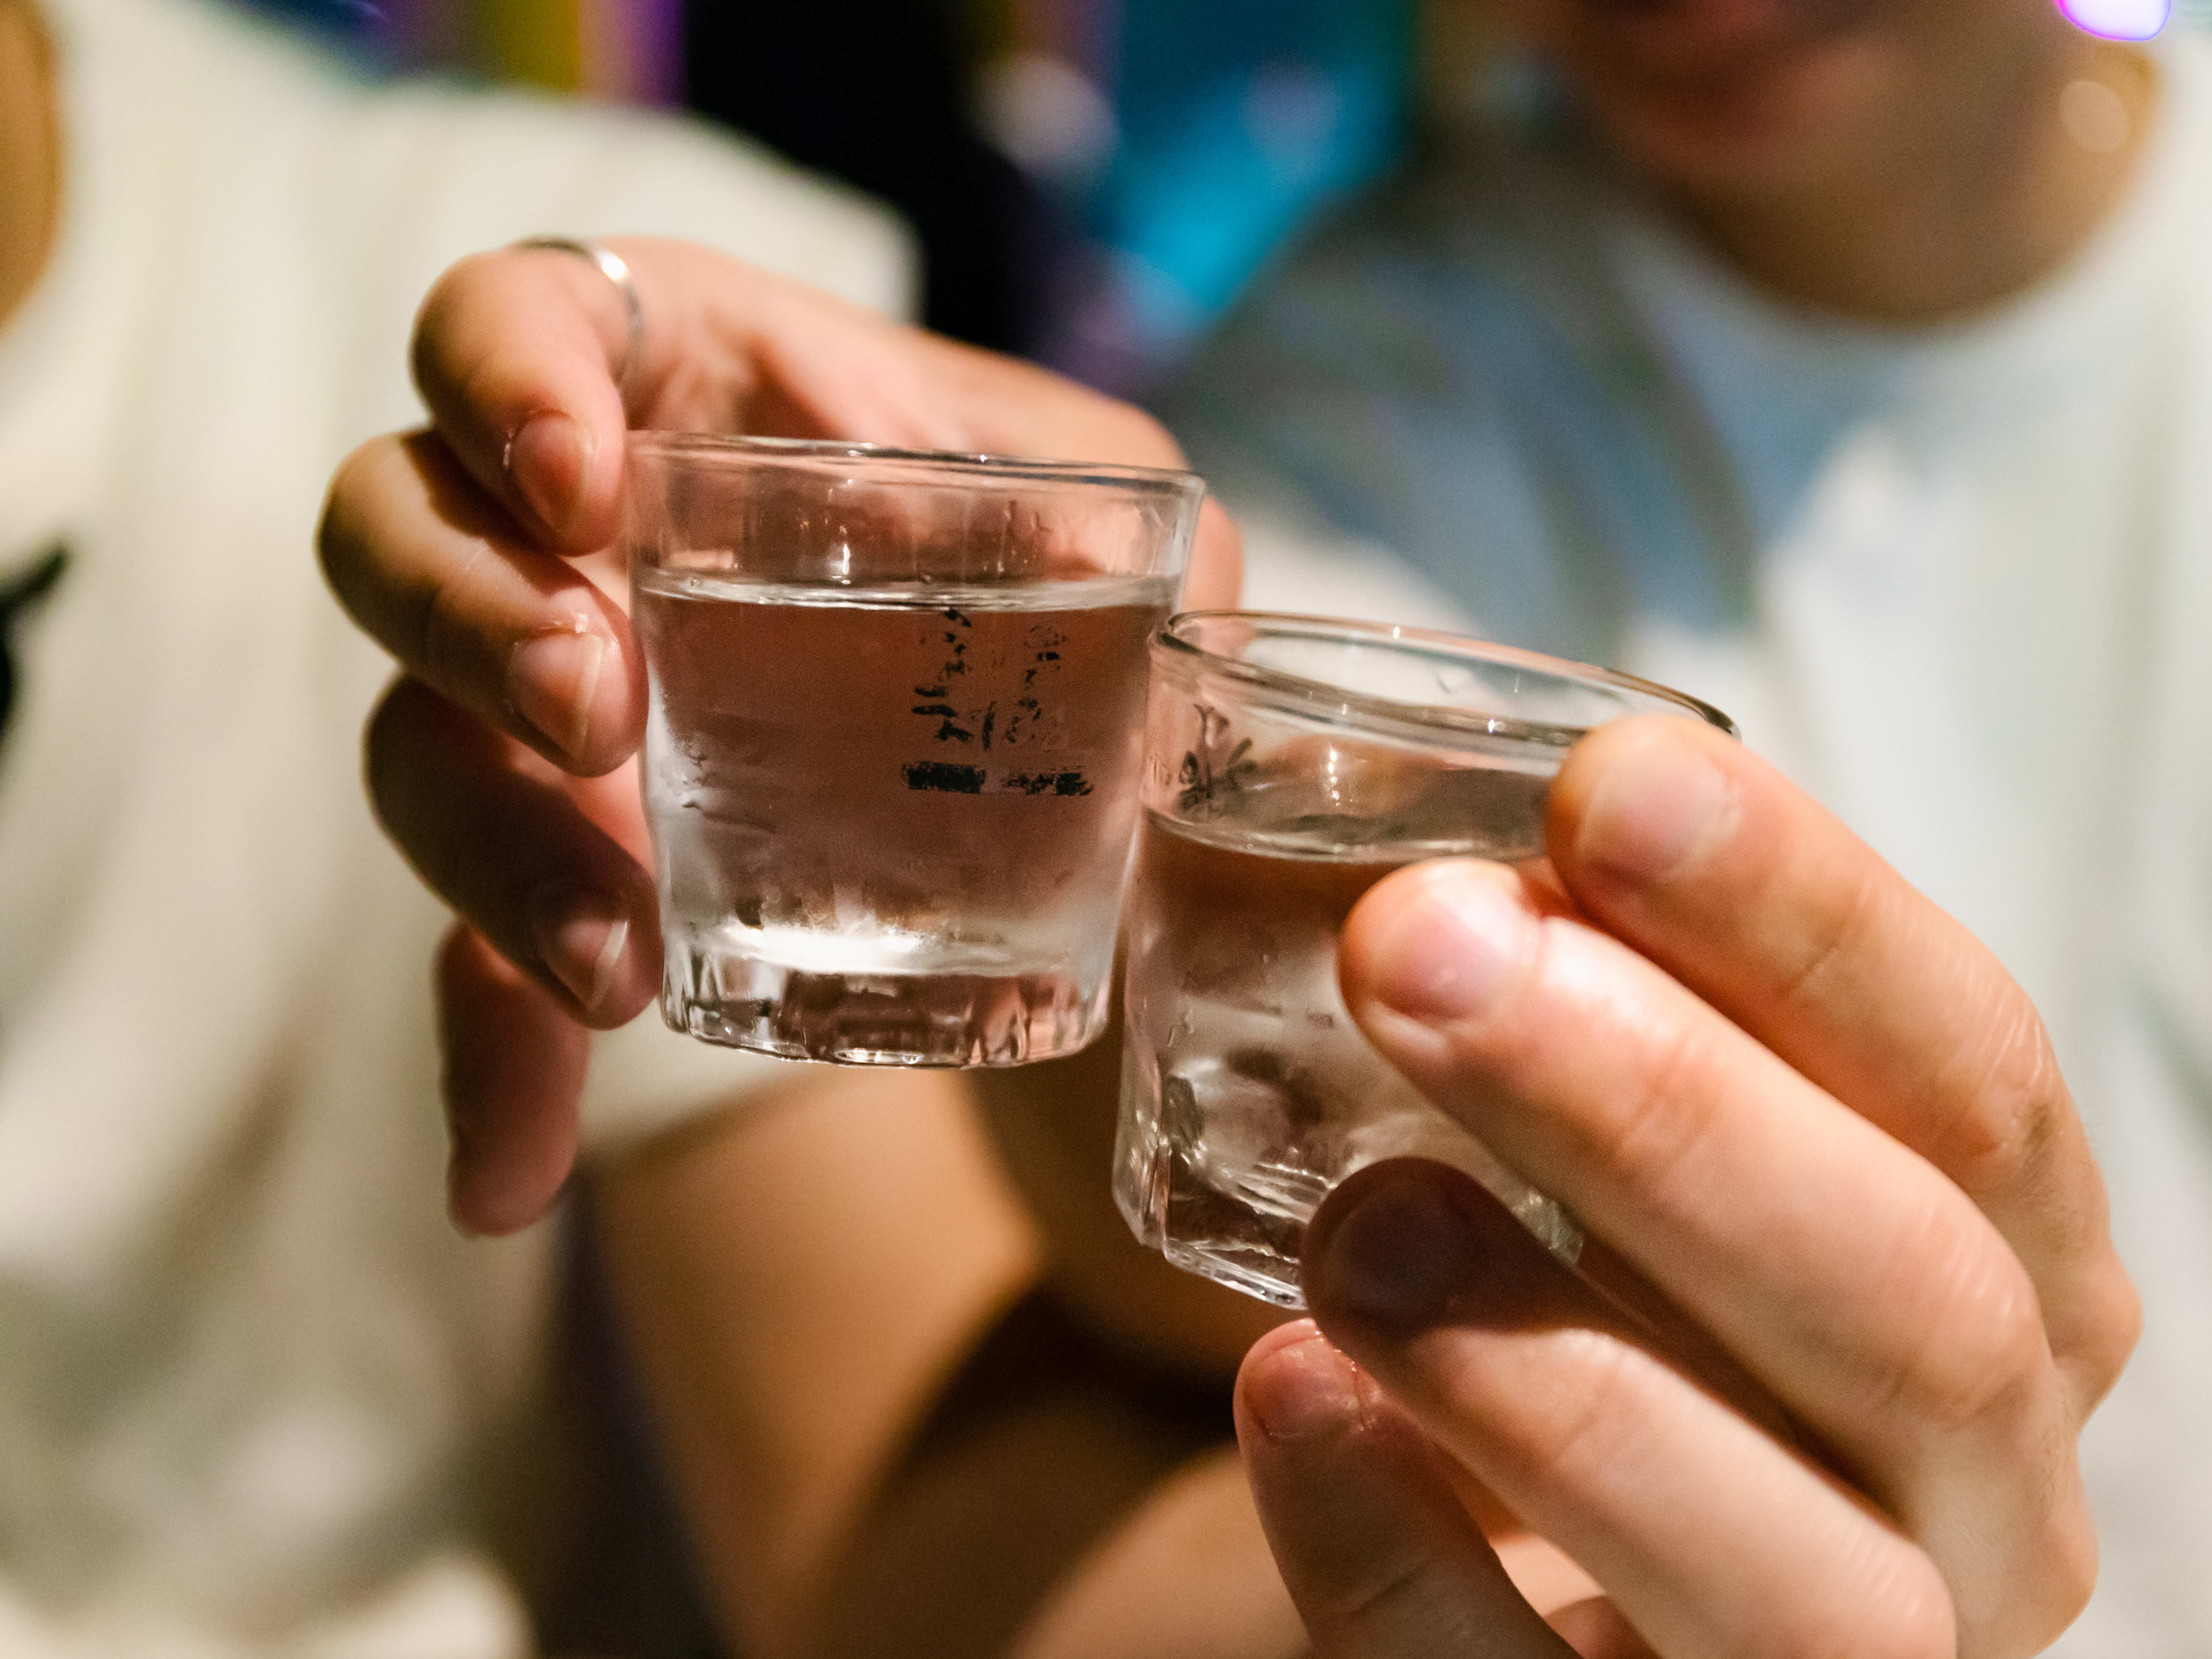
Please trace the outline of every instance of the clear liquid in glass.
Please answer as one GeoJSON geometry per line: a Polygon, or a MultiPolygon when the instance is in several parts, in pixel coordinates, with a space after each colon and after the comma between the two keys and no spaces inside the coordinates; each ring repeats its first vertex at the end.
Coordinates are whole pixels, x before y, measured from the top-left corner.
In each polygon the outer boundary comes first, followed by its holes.
{"type": "Polygon", "coordinates": [[[1125,929],[1128,951],[1122,1115],[1114,1178],[1117,1203],[1137,1235],[1178,1265],[1285,1307],[1303,1307],[1298,1258],[1304,1228],[1329,1189],[1361,1167],[1395,1156],[1429,1157],[1467,1170],[1553,1250],[1571,1262],[1581,1237],[1567,1213],[1513,1173],[1388,1066],[1353,1024],[1337,986],[1336,944],[1346,915],[1371,885],[1405,864],[1444,854],[1524,857],[1541,817],[1543,781],[1501,771],[1443,771],[1384,818],[1291,810],[1265,788],[1208,804],[1215,817],[1196,823],[1146,811],[1125,929]]]}
{"type": "Polygon", "coordinates": [[[706,1040],[805,1059],[923,1065],[1009,1064],[1074,1052],[1104,1027],[1114,928],[1134,823],[1149,638],[1169,613],[1172,578],[1115,578],[966,586],[841,587],[750,582],[653,568],[637,573],[634,617],[653,666],[645,774],[667,936],[663,1010],[671,1025],[706,1040]]]}

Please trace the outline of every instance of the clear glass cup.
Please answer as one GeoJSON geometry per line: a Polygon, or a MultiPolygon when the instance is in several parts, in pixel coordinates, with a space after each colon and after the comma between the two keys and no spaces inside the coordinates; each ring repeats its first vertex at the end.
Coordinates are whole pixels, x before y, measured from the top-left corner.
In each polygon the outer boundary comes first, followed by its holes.
{"type": "Polygon", "coordinates": [[[1701,719],[1734,732],[1726,716],[1691,697],[1619,674],[1455,636],[1379,625],[1260,613],[1200,612],[1176,617],[1154,642],[1136,872],[1126,921],[1125,1048],[1114,1182],[1116,1201],[1135,1234],[1178,1265],[1281,1306],[1298,1307],[1302,1231],[1328,1190],[1362,1166],[1394,1156],[1426,1156],[1467,1170],[1571,1266],[1582,1243],[1571,1217],[1506,1168],[1387,1065],[1352,1022],[1337,986],[1335,945],[1346,916],[1370,885],[1409,862],[1461,854],[1512,863],[1541,856],[1547,793],[1569,747],[1590,727],[1623,715],[1656,713],[1701,719]]]}
{"type": "Polygon", "coordinates": [[[1016,1064],[1073,1053],[1105,1028],[1118,915],[1135,823],[1148,641],[1170,611],[1188,556],[1205,486],[1191,475],[1135,468],[897,451],[866,446],[641,433],[631,435],[625,543],[651,694],[642,775],[667,948],[661,1007],[669,1024],[704,1040],[797,1059],[958,1067],[1016,1064]]]}

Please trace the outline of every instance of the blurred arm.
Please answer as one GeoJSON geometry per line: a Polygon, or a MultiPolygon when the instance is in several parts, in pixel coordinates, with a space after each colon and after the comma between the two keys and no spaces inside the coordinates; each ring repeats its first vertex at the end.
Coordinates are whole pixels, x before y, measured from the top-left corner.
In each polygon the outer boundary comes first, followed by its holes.
{"type": "MultiPolygon", "coordinates": [[[[599,1176],[596,1211],[617,1297],[724,1625],[748,1655],[1017,1654],[1026,1659],[1260,1659],[1304,1651],[1301,1630],[1273,1569],[1233,1455],[1220,1369],[1133,1363],[1048,1287],[1054,1248],[1002,1164],[965,1084],[951,1073],[795,1070],[791,1089],[623,1159],[599,1176]]],[[[1036,1118],[1067,1132],[1033,1137],[1019,1183],[1065,1218],[1090,1194],[1108,1216],[1103,1160],[1067,1155],[1101,1127],[1065,1110],[1036,1118]],[[1036,1153],[1057,1140],[1081,1190],[1054,1193],[1054,1163],[1036,1153]]],[[[1079,1233],[1079,1295],[1113,1316],[1112,1271],[1079,1233]]],[[[1036,1066],[1012,1075],[1051,1085],[1064,1068],[1036,1066]]],[[[1204,1314],[1184,1310],[1183,1329],[1204,1331],[1204,1314]]]]}

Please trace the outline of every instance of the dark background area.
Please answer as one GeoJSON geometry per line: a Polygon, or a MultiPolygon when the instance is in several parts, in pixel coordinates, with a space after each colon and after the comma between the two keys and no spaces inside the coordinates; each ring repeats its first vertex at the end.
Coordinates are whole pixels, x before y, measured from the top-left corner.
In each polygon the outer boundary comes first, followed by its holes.
{"type": "Polygon", "coordinates": [[[925,263],[924,319],[932,329],[992,349],[1027,355],[1042,343],[1048,270],[1073,230],[1057,219],[1038,191],[975,130],[969,117],[969,49],[957,0],[866,0],[861,3],[755,3],[750,0],[694,0],[684,24],[683,62],[686,101],[696,111],[755,136],[802,164],[832,173],[897,206],[915,229],[925,263]]]}

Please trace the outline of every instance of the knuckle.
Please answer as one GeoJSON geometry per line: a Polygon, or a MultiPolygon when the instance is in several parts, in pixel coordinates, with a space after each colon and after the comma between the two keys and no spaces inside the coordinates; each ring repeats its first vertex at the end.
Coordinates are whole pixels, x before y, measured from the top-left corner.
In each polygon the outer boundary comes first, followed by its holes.
{"type": "Polygon", "coordinates": [[[473,690],[483,669],[482,644],[470,618],[477,608],[471,598],[480,568],[492,550],[482,538],[470,538],[465,554],[456,562],[442,562],[434,568],[416,599],[410,661],[430,684],[460,695],[473,690]]]}
{"type": "Polygon", "coordinates": [[[1762,1628],[1743,1659],[1785,1652],[1794,1659],[1955,1659],[1959,1646],[1958,1622],[1952,1595],[1940,1570],[1923,1551],[1885,1530],[1832,1565],[1826,1582],[1832,1593],[1807,1598],[1782,1628],[1762,1628]]]}
{"type": "Polygon", "coordinates": [[[1884,1415],[1894,1409],[1941,1437],[1966,1434],[1995,1418],[2010,1418],[2029,1408],[2036,1386],[2052,1364],[2037,1292],[2024,1267],[1993,1236],[1961,1227],[1951,1214],[1938,1212],[1901,1255],[1900,1272],[1894,1277],[1904,1302],[1895,1328],[1911,1334],[1897,1349],[1875,1389],[1884,1415]]]}
{"type": "Polygon", "coordinates": [[[1832,1629],[1826,1641],[1812,1644],[1812,1652],[1835,1659],[1955,1659],[1959,1648],[1958,1622],[1950,1593],[1936,1565],[1918,1550],[1899,1547],[1903,1560],[1891,1563],[1864,1603],[1865,1618],[1847,1629],[1832,1629]]]}
{"type": "Polygon", "coordinates": [[[1806,930],[1782,988],[1781,1005],[1792,1009],[1820,1006],[1831,973],[1857,957],[1862,941],[1878,933],[1889,907],[1886,871],[1869,863],[1854,863],[1851,875],[1839,885],[1814,888],[1806,930]]]}
{"type": "Polygon", "coordinates": [[[2072,1119],[2071,1100],[2050,1036],[2033,1006],[2021,988],[1993,969],[1983,997],[1967,1001],[1959,1027],[1970,1034],[1938,1083],[1957,1103],[1930,1151],[1932,1158],[1969,1192],[1984,1192],[2029,1178],[2051,1161],[2072,1119]]]}
{"type": "Polygon", "coordinates": [[[403,677],[395,678],[379,699],[364,727],[362,744],[363,780],[373,811],[380,828],[396,842],[402,842],[404,816],[399,793],[407,775],[402,757],[407,746],[405,729],[410,721],[407,707],[409,682],[403,677]]]}
{"type": "Polygon", "coordinates": [[[1678,1025],[1653,1038],[1642,1060],[1639,1085],[1594,1109],[1586,1128],[1588,1155],[1612,1171],[1616,1179],[1650,1198],[1659,1199],[1687,1182],[1693,1187],[1691,1173],[1720,1115],[1719,1090],[1710,1086],[1714,1061],[1706,1035],[1692,1026],[1678,1025]]]}
{"type": "Polygon", "coordinates": [[[2083,1420],[2118,1382],[2139,1342],[2143,1328],[2143,1308],[2140,1293],[2116,1252],[2107,1243],[2098,1265],[2088,1272],[2082,1315],[2067,1332],[2060,1358],[2069,1368],[2073,1386],[2073,1405],[2077,1420],[2083,1420]]]}
{"type": "Polygon", "coordinates": [[[1954,1659],[1959,1650],[1957,1630],[1911,1609],[1855,1611],[1850,1616],[1838,1615],[1775,1647],[1761,1646],[1756,1650],[1765,1659],[1778,1650],[1789,1653],[1795,1659],[1954,1659]]]}
{"type": "Polygon", "coordinates": [[[409,351],[413,381],[442,427],[478,430],[503,404],[498,395],[505,390],[500,330],[485,325],[507,313],[498,291],[500,262],[512,255],[508,250],[471,254],[455,264],[435,283],[418,312],[409,351]]]}
{"type": "Polygon", "coordinates": [[[442,1002],[452,996],[451,987],[462,980],[464,976],[479,971],[482,961],[479,939],[467,922],[457,918],[447,929],[437,945],[433,960],[434,982],[442,1002]]]}
{"type": "Polygon", "coordinates": [[[459,289],[465,283],[465,270],[477,256],[471,256],[444,272],[430,288],[417,312],[409,345],[409,364],[414,384],[427,394],[434,383],[441,345],[448,332],[458,302],[459,289]]]}
{"type": "Polygon", "coordinates": [[[1531,1473],[1566,1490],[1588,1489],[1639,1445],[1651,1417],[1654,1383],[1661,1378],[1658,1362],[1623,1340],[1606,1332],[1583,1330],[1561,1338],[1569,1350],[1559,1355],[1540,1407],[1521,1415],[1518,1429],[1505,1443],[1531,1473]]]}
{"type": "Polygon", "coordinates": [[[1961,1603],[1959,1622],[1963,1629],[1963,1645],[1976,1655],[2006,1656],[2041,1653],[2080,1616],[2094,1592],[2099,1569],[2099,1544],[2070,1456],[2063,1460],[2063,1494],[2046,1502],[2039,1522],[2022,1528],[2019,1542],[2004,1560],[1982,1571],[1960,1572],[1961,1580],[1974,1586],[1970,1599],[1961,1603]]]}
{"type": "Polygon", "coordinates": [[[2107,1376],[2107,1386],[2118,1376],[2137,1347],[2144,1328],[2144,1310],[2142,1295],[2116,1252],[2107,1252],[2106,1289],[2100,1303],[2104,1316],[2098,1322],[2100,1338],[2097,1356],[2107,1376]]]}
{"type": "Polygon", "coordinates": [[[463,257],[447,268],[432,284],[418,310],[410,346],[418,371],[459,309],[465,304],[469,294],[479,285],[490,265],[501,257],[497,252],[480,251],[463,257]]]}
{"type": "Polygon", "coordinates": [[[389,832],[396,830],[394,817],[404,789],[414,775],[413,758],[419,745],[426,708],[423,686],[404,673],[394,677],[380,697],[363,730],[364,780],[380,821],[389,832]]]}
{"type": "Polygon", "coordinates": [[[407,435],[395,434],[365,443],[347,457],[334,477],[316,532],[317,557],[327,583],[346,613],[407,667],[443,685],[459,685],[475,667],[460,592],[485,548],[481,537],[472,538],[470,555],[457,561],[426,558],[416,536],[405,501],[405,486],[394,483],[394,475],[410,465],[407,435]]]}
{"type": "Polygon", "coordinates": [[[2039,1652],[2075,1621],[2088,1604],[2097,1583],[2100,1563],[2099,1542],[2083,1503],[2075,1503],[2053,1519],[2033,1578],[2033,1599],[2042,1616],[2038,1626],[2025,1632],[2023,1651],[2039,1652]]]}
{"type": "Polygon", "coordinates": [[[446,789],[451,781],[439,761],[454,732],[451,722],[457,711],[430,687],[404,672],[394,678],[372,711],[363,734],[364,782],[378,821],[386,832],[419,865],[424,854],[420,834],[425,818],[453,807],[446,789]]]}
{"type": "Polygon", "coordinates": [[[364,544],[364,524],[378,474],[389,459],[393,445],[387,435],[365,441],[349,453],[334,471],[316,526],[315,544],[319,565],[331,589],[350,611],[358,611],[354,602],[364,544]]]}
{"type": "Polygon", "coordinates": [[[1322,1628],[1342,1630],[1389,1624],[1395,1607],[1423,1600],[1435,1572],[1435,1562],[1425,1553],[1399,1550],[1376,1560],[1346,1564],[1335,1577],[1307,1588],[1310,1614],[1322,1628]]]}
{"type": "Polygon", "coordinates": [[[404,674],[395,678],[370,716],[364,739],[364,777],[372,811],[380,828],[428,886],[450,903],[487,885],[485,871],[501,875],[506,850],[497,839],[503,824],[486,809],[495,805],[471,768],[483,757],[467,753],[477,730],[470,718],[423,683],[404,674]]]}

